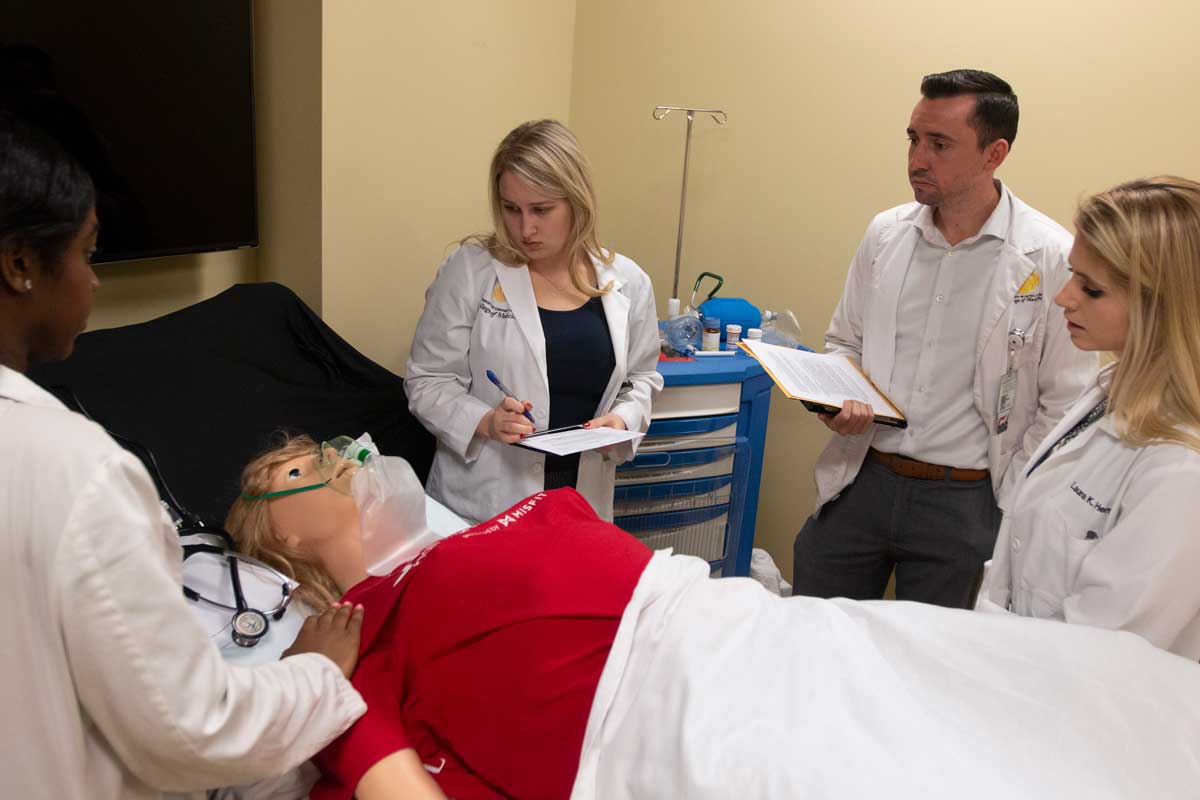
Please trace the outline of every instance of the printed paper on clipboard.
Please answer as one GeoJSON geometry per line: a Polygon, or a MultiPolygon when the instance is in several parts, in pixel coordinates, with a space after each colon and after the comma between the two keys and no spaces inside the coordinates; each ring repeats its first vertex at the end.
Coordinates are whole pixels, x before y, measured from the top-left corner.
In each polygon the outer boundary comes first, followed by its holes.
{"type": "Polygon", "coordinates": [[[874,422],[898,428],[908,427],[904,416],[884,394],[878,390],[853,361],[842,355],[816,353],[759,342],[742,340],[741,347],[759,362],[788,399],[800,400],[807,410],[819,413],[838,413],[847,398],[869,403],[875,412],[874,422]]]}
{"type": "Polygon", "coordinates": [[[643,433],[603,427],[584,428],[581,424],[534,433],[513,444],[516,446],[562,456],[635,440],[644,437],[643,433]]]}

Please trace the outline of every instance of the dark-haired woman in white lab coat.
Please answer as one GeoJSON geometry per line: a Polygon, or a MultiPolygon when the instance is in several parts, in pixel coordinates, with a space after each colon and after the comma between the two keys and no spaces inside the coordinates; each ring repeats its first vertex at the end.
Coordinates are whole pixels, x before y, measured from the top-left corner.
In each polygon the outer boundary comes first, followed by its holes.
{"type": "Polygon", "coordinates": [[[199,790],[279,775],[303,762],[363,713],[366,706],[346,679],[357,659],[361,612],[335,608],[306,624],[287,659],[250,670],[226,665],[181,593],[182,554],[177,535],[162,510],[153,483],[141,463],[111,440],[99,426],[72,412],[23,374],[32,366],[68,356],[91,311],[98,280],[90,265],[98,231],[92,183],[84,170],[45,133],[0,110],[0,442],[0,603],[6,609],[0,624],[0,706],[6,718],[0,737],[0,794],[7,798],[156,799],[165,791],[199,790]]]}

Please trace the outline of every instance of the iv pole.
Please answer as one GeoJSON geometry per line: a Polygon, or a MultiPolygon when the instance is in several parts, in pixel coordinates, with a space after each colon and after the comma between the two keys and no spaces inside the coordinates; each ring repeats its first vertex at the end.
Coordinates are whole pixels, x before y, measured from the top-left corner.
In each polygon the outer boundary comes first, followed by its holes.
{"type": "Polygon", "coordinates": [[[681,263],[681,256],[690,152],[690,146],[694,116],[697,113],[708,113],[718,125],[725,125],[727,121],[727,114],[722,110],[664,106],[657,106],[652,113],[654,120],[662,120],[673,111],[686,111],[687,122],[679,220],[675,258],[674,279],[671,298],[679,298],[678,287],[681,263]]]}

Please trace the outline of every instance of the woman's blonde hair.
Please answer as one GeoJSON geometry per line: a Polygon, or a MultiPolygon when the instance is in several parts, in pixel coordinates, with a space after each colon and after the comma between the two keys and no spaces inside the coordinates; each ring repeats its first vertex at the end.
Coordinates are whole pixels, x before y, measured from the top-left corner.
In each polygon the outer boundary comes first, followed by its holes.
{"type": "MultiPolygon", "coordinates": [[[[290,546],[272,530],[268,500],[248,500],[239,495],[231,507],[225,522],[225,529],[233,536],[240,551],[266,563],[300,584],[293,595],[318,613],[328,608],[342,595],[331,576],[314,560],[290,546]]],[[[275,470],[284,463],[317,450],[317,443],[307,435],[296,436],[281,434],[281,443],[251,461],[243,470],[240,483],[242,494],[256,496],[270,492],[275,470]]]]}
{"type": "Polygon", "coordinates": [[[1156,441],[1175,441],[1200,451],[1200,183],[1173,176],[1161,176],[1125,183],[1087,199],[1081,206],[1075,220],[1077,240],[1106,264],[1111,281],[1127,295],[1129,323],[1127,337],[1109,385],[1109,409],[1124,440],[1138,447],[1156,441]]]}
{"type": "Polygon", "coordinates": [[[474,242],[487,249],[492,256],[504,264],[515,266],[526,263],[526,256],[508,235],[500,191],[500,179],[505,172],[511,172],[548,197],[566,200],[572,211],[572,229],[565,245],[572,283],[576,289],[590,297],[602,296],[606,290],[596,286],[589,267],[594,260],[607,265],[613,262],[613,254],[600,246],[596,225],[597,207],[590,165],[573,133],[558,121],[546,119],[524,123],[513,130],[502,140],[494,154],[489,171],[489,196],[494,229],[490,234],[467,237],[462,243],[474,242]]]}

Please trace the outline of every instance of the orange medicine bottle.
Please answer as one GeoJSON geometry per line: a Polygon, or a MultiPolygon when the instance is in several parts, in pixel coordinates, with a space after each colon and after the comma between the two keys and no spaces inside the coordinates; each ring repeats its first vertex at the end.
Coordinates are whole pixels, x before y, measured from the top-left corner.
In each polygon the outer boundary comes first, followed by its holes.
{"type": "Polygon", "coordinates": [[[701,349],[704,351],[718,351],[720,347],[720,319],[715,317],[704,317],[702,331],[702,345],[701,349]]]}

